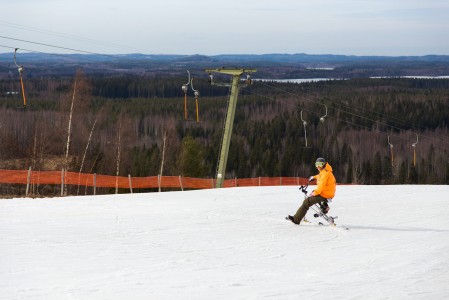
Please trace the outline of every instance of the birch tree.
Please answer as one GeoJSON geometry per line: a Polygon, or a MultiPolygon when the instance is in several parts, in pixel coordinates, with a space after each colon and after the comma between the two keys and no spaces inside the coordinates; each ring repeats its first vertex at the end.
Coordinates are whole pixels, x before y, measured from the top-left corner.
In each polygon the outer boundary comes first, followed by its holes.
{"type": "MultiPolygon", "coordinates": [[[[68,119],[67,132],[67,138],[65,150],[64,163],[64,172],[66,173],[69,169],[69,155],[71,140],[73,132],[73,120],[75,109],[75,104],[76,102],[80,112],[85,111],[89,98],[89,86],[86,81],[82,72],[81,71],[77,71],[75,78],[72,95],[70,103],[69,115],[68,119]]],[[[67,195],[67,186],[68,185],[64,184],[64,195],[67,195]]],[[[66,176],[63,177],[66,178],[66,176]]]]}

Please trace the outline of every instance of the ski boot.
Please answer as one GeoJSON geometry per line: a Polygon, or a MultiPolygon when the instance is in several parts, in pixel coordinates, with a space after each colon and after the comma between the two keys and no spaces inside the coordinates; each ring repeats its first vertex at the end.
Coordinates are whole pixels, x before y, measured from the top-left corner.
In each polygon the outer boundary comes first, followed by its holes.
{"type": "Polygon", "coordinates": [[[296,223],[294,220],[293,216],[289,215],[286,217],[286,220],[288,220],[297,225],[300,223],[296,223]]]}

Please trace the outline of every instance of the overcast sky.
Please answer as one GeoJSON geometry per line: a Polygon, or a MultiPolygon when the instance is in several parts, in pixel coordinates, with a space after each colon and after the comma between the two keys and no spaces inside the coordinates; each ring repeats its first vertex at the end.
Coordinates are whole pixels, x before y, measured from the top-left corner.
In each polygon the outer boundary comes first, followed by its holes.
{"type": "Polygon", "coordinates": [[[54,53],[67,53],[72,51],[30,43],[34,42],[90,52],[109,54],[131,53],[162,54],[244,54],[289,53],[365,55],[406,55],[449,54],[449,0],[245,0],[230,0],[226,1],[202,0],[0,0],[1,13],[0,20],[0,52],[12,52],[13,48],[54,53]]]}

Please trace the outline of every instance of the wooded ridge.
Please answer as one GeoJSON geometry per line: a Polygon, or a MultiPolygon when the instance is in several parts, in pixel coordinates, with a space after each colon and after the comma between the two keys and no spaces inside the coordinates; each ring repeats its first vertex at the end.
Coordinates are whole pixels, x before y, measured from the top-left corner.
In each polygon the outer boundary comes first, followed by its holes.
{"type": "MultiPolygon", "coordinates": [[[[449,79],[365,78],[304,83],[299,84],[270,81],[255,81],[253,85],[241,90],[236,113],[226,176],[241,178],[280,176],[305,177],[316,173],[313,163],[317,157],[325,157],[333,167],[339,183],[383,184],[404,183],[449,184],[449,178],[449,79]]],[[[21,95],[7,92],[20,90],[19,84],[8,79],[0,80],[0,169],[27,169],[31,166],[33,170],[60,169],[66,162],[70,171],[111,175],[119,175],[152,176],[160,174],[164,135],[166,140],[163,175],[215,178],[215,174],[229,89],[210,86],[205,76],[195,79],[195,88],[199,90],[199,123],[195,122],[195,104],[192,92],[188,94],[188,120],[184,120],[184,95],[181,88],[187,77],[176,76],[162,77],[145,77],[134,75],[106,76],[84,75],[79,71],[75,77],[51,77],[29,78],[24,82],[30,107],[18,110],[22,102],[21,95]],[[66,149],[70,107],[73,100],[71,142],[67,160],[63,159],[66,149]]]]}

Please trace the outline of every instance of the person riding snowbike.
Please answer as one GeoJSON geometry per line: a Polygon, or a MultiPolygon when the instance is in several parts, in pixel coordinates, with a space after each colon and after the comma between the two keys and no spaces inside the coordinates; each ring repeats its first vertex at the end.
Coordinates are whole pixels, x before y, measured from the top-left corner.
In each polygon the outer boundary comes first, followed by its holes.
{"type": "Polygon", "coordinates": [[[323,158],[318,158],[315,163],[315,165],[319,172],[319,174],[309,177],[309,182],[310,182],[316,179],[317,181],[317,188],[309,194],[307,198],[303,202],[299,208],[294,216],[287,216],[293,223],[298,224],[302,221],[310,207],[315,204],[319,204],[324,214],[326,214],[329,210],[327,203],[327,199],[331,199],[335,196],[336,186],[336,180],[333,174],[332,168],[328,162],[323,158]]]}

